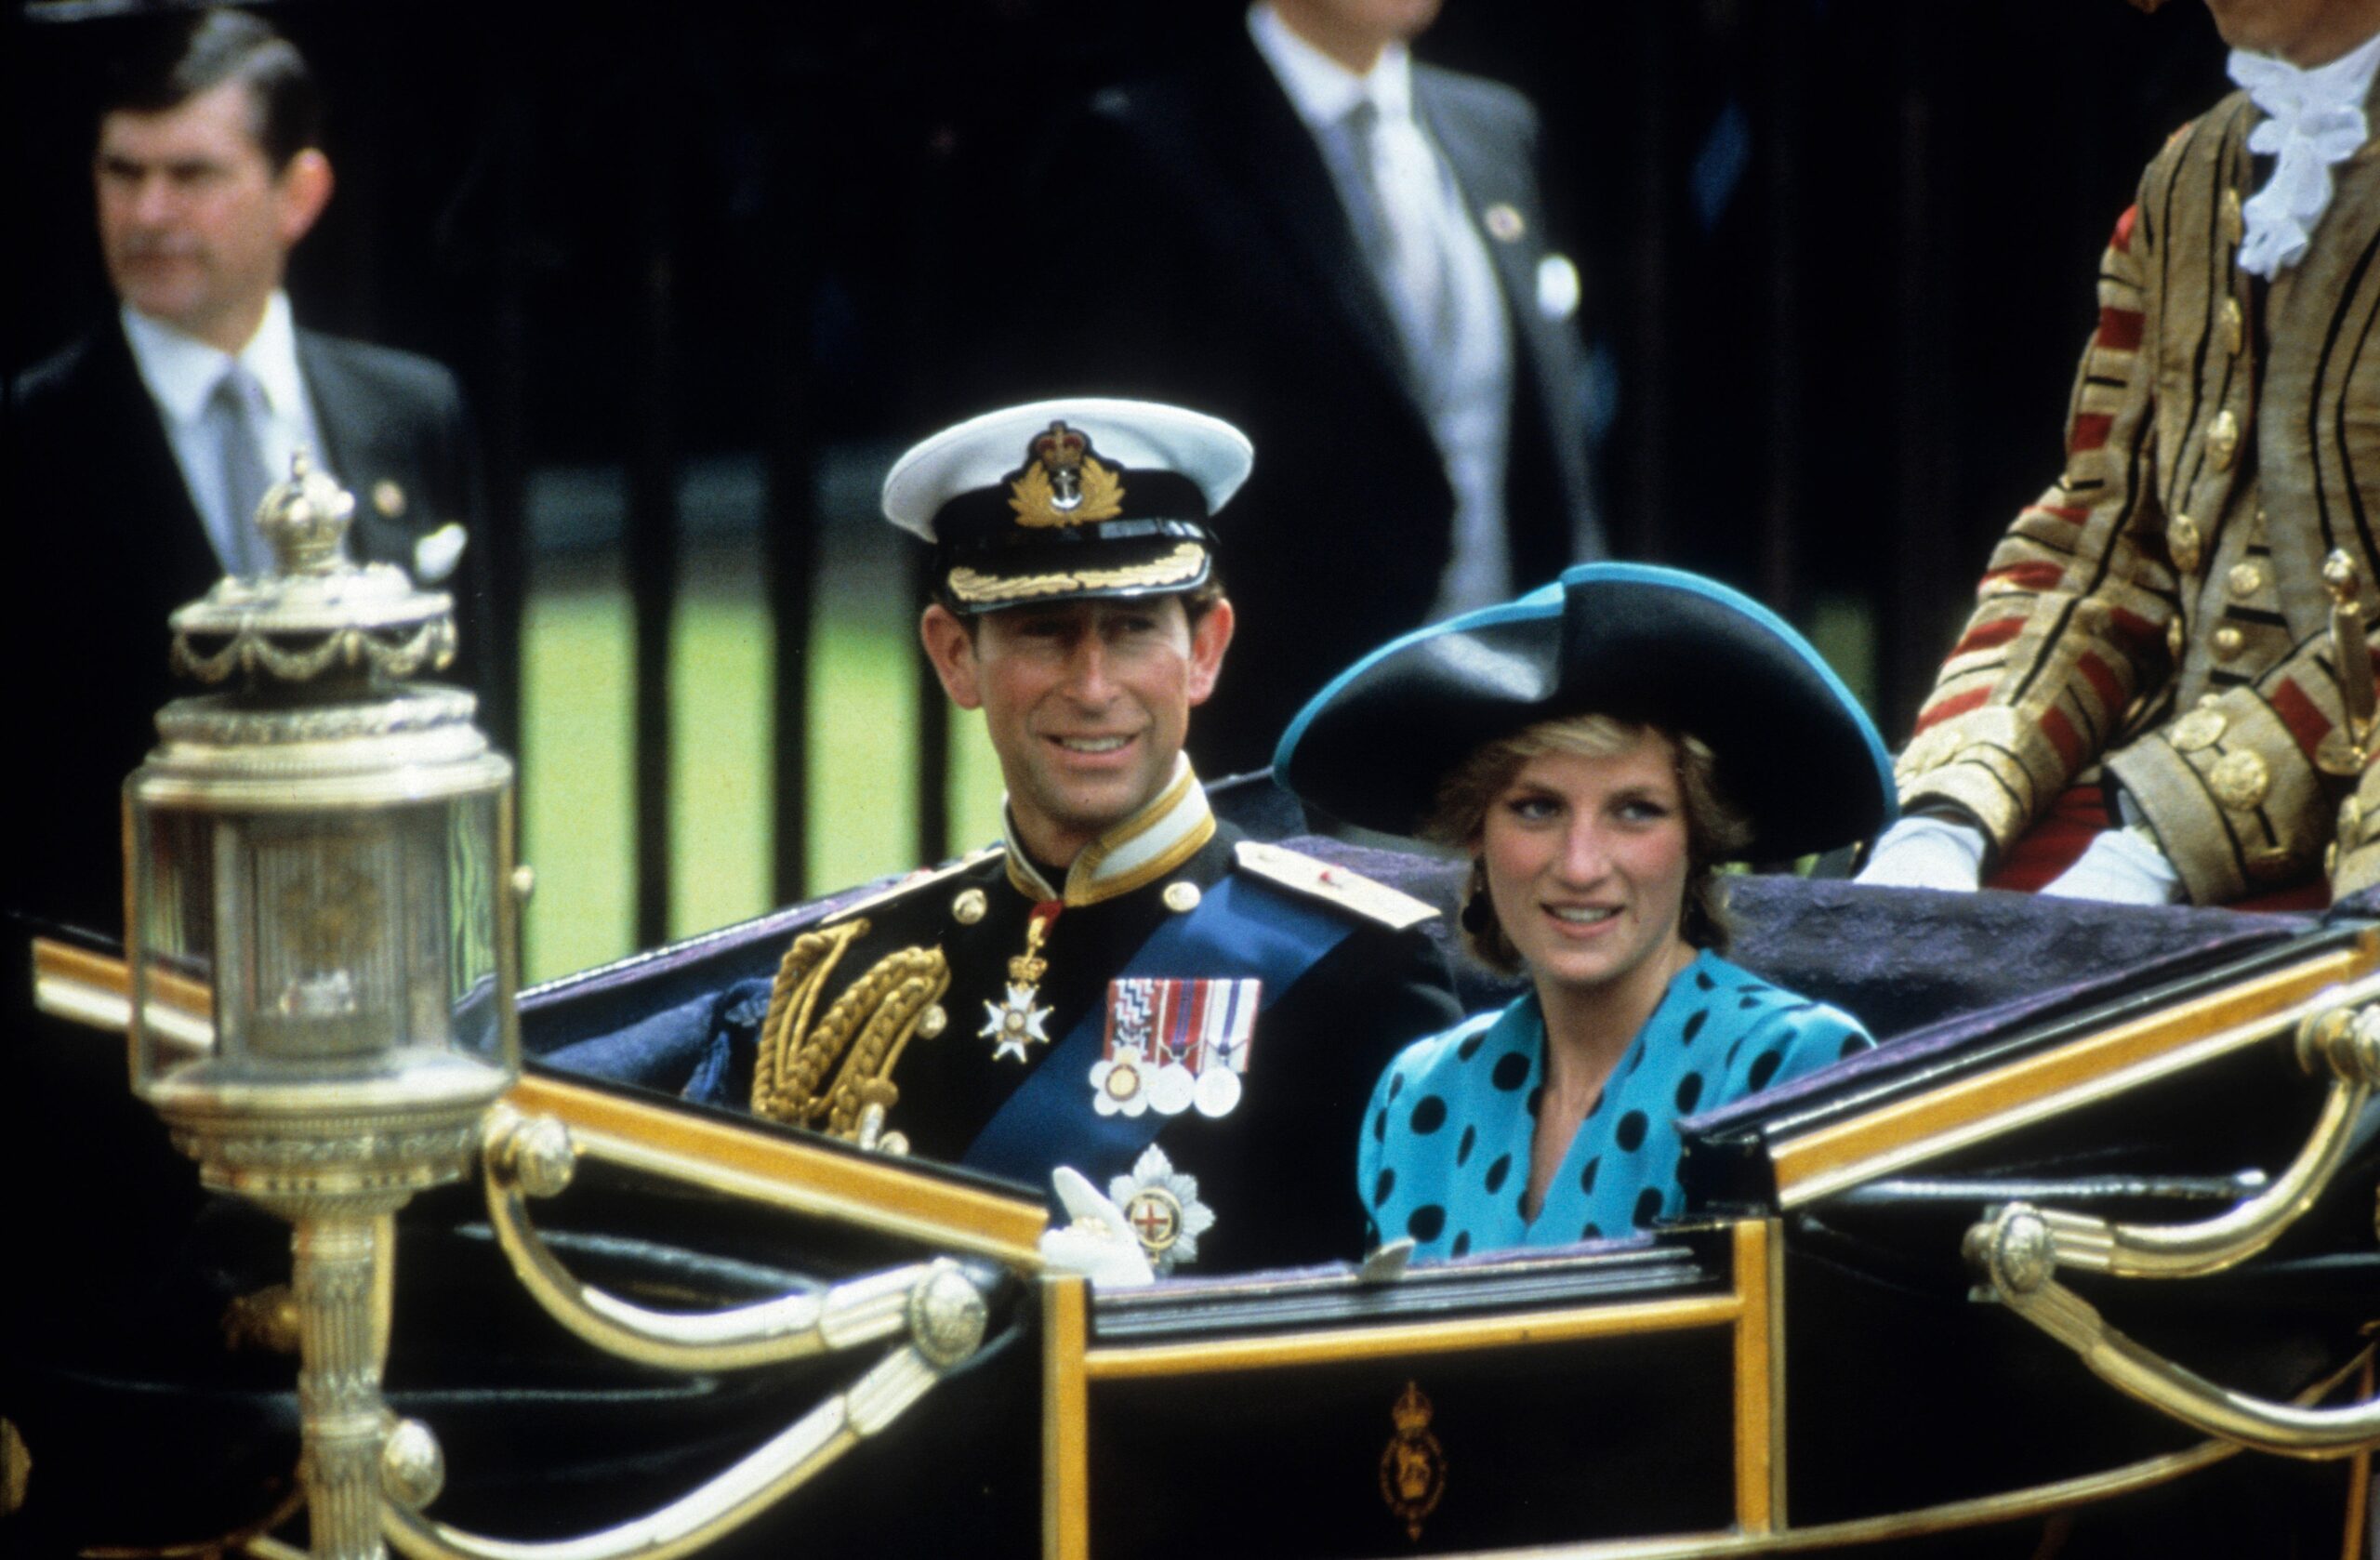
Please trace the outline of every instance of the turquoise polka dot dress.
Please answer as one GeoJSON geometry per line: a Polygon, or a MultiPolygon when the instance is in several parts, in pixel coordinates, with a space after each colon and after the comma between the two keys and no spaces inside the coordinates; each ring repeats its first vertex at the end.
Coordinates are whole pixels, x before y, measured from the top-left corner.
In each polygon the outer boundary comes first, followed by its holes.
{"type": "Polygon", "coordinates": [[[1842,1011],[1780,989],[1705,950],[1677,973],[1581,1124],[1533,1223],[1522,1211],[1543,1065],[1544,1026],[1535,993],[1407,1048],[1382,1076],[1372,1094],[1358,1157],[1358,1188],[1379,1242],[1411,1236],[1419,1259],[1446,1259],[1501,1248],[1555,1245],[1633,1233],[1680,1212],[1678,1119],[1799,1077],[1874,1045],[1862,1027],[1842,1011]]]}

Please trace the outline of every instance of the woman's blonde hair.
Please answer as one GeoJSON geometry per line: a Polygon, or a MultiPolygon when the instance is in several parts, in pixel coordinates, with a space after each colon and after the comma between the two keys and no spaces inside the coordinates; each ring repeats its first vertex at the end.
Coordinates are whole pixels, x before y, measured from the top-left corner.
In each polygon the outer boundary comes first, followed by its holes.
{"type": "Polygon", "coordinates": [[[1626,754],[1650,736],[1667,743],[1679,784],[1687,835],[1688,870],[1681,911],[1681,933],[1690,945],[1725,954],[1731,941],[1719,864],[1738,858],[1751,841],[1750,819],[1720,790],[1714,754],[1700,739],[1658,726],[1589,714],[1541,721],[1478,747],[1441,781],[1433,813],[1422,826],[1422,835],[1435,842],[1473,853],[1473,868],[1461,918],[1465,945],[1481,962],[1505,974],[1521,973],[1522,958],[1494,915],[1478,845],[1488,808],[1529,760],[1554,752],[1608,758],[1626,754]]]}

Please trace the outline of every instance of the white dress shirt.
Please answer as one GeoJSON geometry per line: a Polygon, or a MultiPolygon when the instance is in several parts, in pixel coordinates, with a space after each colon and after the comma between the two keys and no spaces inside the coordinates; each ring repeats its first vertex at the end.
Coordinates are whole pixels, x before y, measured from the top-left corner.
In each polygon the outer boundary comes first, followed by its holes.
{"type": "Polygon", "coordinates": [[[1412,112],[1412,64],[1403,45],[1390,44],[1368,73],[1358,76],[1297,35],[1268,4],[1257,4],[1247,13],[1250,36],[1315,139],[1360,241],[1372,253],[1381,235],[1368,230],[1383,218],[1372,182],[1382,174],[1362,167],[1349,117],[1368,100],[1378,116],[1378,135],[1391,138],[1427,187],[1399,192],[1418,203],[1432,206],[1452,318],[1442,331],[1426,332],[1417,324],[1424,300],[1395,296],[1398,284],[1376,267],[1375,275],[1408,356],[1408,383],[1432,432],[1456,498],[1451,551],[1431,615],[1433,620],[1510,598],[1514,590],[1504,503],[1514,358],[1512,328],[1490,257],[1450,166],[1412,112]]]}
{"type": "MultiPolygon", "coordinates": [[[[219,381],[234,362],[234,356],[140,313],[127,304],[121,307],[123,326],[139,372],[163,418],[182,475],[218,560],[230,572],[242,553],[235,542],[239,527],[252,524],[252,517],[231,514],[221,462],[205,415],[219,381]]],[[[298,358],[293,316],[284,292],[274,291],[257,333],[235,357],[261,389],[267,414],[258,432],[264,467],[277,478],[286,473],[294,452],[303,449],[317,469],[329,469],[298,358]]]]}

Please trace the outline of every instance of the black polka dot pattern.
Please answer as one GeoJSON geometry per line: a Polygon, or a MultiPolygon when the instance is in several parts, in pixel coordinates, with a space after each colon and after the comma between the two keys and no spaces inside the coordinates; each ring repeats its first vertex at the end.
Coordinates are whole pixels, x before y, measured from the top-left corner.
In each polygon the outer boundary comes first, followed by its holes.
{"type": "Polygon", "coordinates": [[[1588,1103],[1574,1148],[1542,1191],[1532,1196],[1528,1148],[1540,1112],[1548,1105],[1535,1003],[1524,999],[1492,1022],[1476,1022],[1452,1038],[1418,1046],[1377,1081],[1357,1192],[1382,1238],[1411,1237],[1424,1261],[1474,1255],[1533,1242],[1607,1239],[1659,1226],[1684,1207],[1676,1177],[1680,1145],[1674,1124],[1868,1049],[1866,1038],[1835,1011],[1761,983],[1720,958],[1705,955],[1668,993],[1659,1012],[1588,1103]]]}

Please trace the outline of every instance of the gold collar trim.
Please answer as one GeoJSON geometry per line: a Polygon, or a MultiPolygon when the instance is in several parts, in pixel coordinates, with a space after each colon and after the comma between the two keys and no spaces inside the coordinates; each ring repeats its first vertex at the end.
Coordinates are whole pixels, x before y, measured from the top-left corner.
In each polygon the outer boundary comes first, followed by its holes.
{"type": "Polygon", "coordinates": [[[1007,873],[1012,887],[1038,901],[1061,898],[1069,908],[1091,905],[1134,891],[1176,869],[1213,838],[1216,824],[1209,803],[1185,755],[1178,755],[1172,779],[1151,803],[1085,847],[1069,867],[1063,892],[1053,888],[1026,857],[1004,809],[1007,873]]]}

